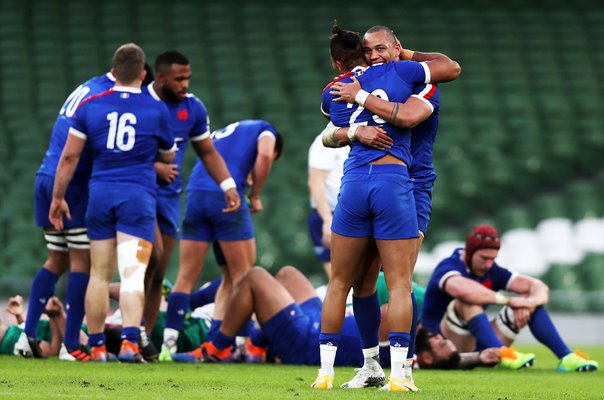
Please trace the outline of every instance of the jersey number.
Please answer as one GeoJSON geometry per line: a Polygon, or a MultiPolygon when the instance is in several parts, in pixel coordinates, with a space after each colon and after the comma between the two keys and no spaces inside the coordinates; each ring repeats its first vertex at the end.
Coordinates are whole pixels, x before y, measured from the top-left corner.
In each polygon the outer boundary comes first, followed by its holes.
{"type": "Polygon", "coordinates": [[[80,103],[86,96],[90,92],[90,88],[81,84],[80,86],[73,91],[69,96],[65,102],[59,113],[60,115],[64,115],[71,118],[77,109],[80,103]]]}
{"type": "Polygon", "coordinates": [[[107,115],[107,118],[110,122],[109,130],[106,147],[111,150],[116,147],[122,151],[129,151],[134,147],[135,139],[135,130],[133,126],[136,124],[137,120],[135,115],[131,113],[125,113],[118,117],[118,112],[112,112],[107,115]]]}
{"type": "MultiPolygon", "coordinates": [[[[359,116],[366,108],[359,106],[351,115],[349,121],[349,125],[357,124],[362,125],[367,125],[367,121],[361,122],[355,122],[359,116]]],[[[386,92],[382,89],[376,89],[371,92],[371,94],[388,101],[388,96],[386,92]]],[[[377,115],[373,115],[372,117],[376,124],[383,124],[387,122],[381,118],[377,115]]],[[[354,104],[348,103],[348,107],[350,108],[354,106],[354,104]]]]}

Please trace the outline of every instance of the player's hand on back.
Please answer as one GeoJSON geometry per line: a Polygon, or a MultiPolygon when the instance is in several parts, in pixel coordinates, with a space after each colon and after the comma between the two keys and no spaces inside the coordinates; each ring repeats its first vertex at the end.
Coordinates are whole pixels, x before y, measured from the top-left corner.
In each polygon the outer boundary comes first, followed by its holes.
{"type": "Polygon", "coordinates": [[[358,92],[362,89],[361,85],[355,76],[352,76],[353,83],[344,83],[340,81],[337,82],[331,87],[330,94],[336,97],[332,100],[341,102],[344,101],[350,103],[355,103],[355,97],[358,92]]]}
{"type": "Polygon", "coordinates": [[[240,209],[241,200],[239,194],[236,189],[237,188],[233,188],[225,192],[225,197],[226,207],[222,211],[226,213],[236,212],[240,209]]]}
{"type": "Polygon", "coordinates": [[[384,150],[392,148],[393,144],[392,138],[387,134],[385,130],[378,126],[359,126],[356,131],[355,135],[358,140],[362,143],[370,147],[375,148],[379,150],[384,150]]]}
{"type": "Polygon", "coordinates": [[[168,183],[172,183],[179,174],[178,168],[178,164],[172,164],[160,162],[155,162],[155,169],[156,173],[161,181],[168,183]]]}

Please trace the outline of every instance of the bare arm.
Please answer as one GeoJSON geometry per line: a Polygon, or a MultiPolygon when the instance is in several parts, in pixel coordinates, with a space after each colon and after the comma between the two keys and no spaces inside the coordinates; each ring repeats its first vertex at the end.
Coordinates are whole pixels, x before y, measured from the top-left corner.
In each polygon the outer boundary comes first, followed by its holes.
{"type": "Polygon", "coordinates": [[[52,335],[51,341],[48,345],[48,347],[41,345],[42,349],[46,356],[56,355],[59,353],[60,347],[64,337],[66,318],[65,310],[59,299],[53,296],[48,303],[45,311],[48,316],[52,335]]]}
{"type": "Polygon", "coordinates": [[[508,290],[521,295],[526,296],[526,299],[534,304],[533,308],[547,304],[549,300],[549,289],[547,285],[538,279],[523,275],[518,275],[513,278],[508,287],[508,290]]]}
{"type": "Polygon", "coordinates": [[[404,128],[411,128],[422,122],[430,116],[433,111],[432,107],[422,100],[412,96],[407,99],[404,103],[390,102],[371,94],[368,95],[364,100],[356,97],[362,89],[359,81],[353,75],[351,83],[336,82],[332,87],[330,93],[337,97],[333,101],[345,101],[351,103],[357,103],[368,110],[382,118],[393,125],[404,128]]]}
{"type": "Polygon", "coordinates": [[[21,295],[16,295],[16,296],[9,298],[7,305],[7,312],[15,317],[17,324],[21,324],[25,321],[24,314],[23,303],[23,299],[21,295]]]}
{"type": "MultiPolygon", "coordinates": [[[[223,158],[215,148],[211,139],[207,138],[199,141],[191,141],[193,147],[209,174],[216,183],[220,184],[231,177],[230,173],[223,158]]],[[[225,191],[225,199],[227,206],[223,211],[226,212],[234,212],[238,210],[240,205],[241,200],[236,188],[235,187],[225,191]]]]}
{"type": "Polygon", "coordinates": [[[496,292],[470,279],[457,275],[453,275],[446,280],[444,284],[444,291],[451,296],[464,302],[477,305],[502,304],[502,302],[496,292]]]}
{"type": "Polygon", "coordinates": [[[352,144],[355,139],[366,145],[381,150],[390,149],[393,144],[393,140],[388,135],[385,130],[378,126],[369,126],[359,125],[352,128],[355,129],[351,132],[349,127],[337,127],[330,122],[322,132],[322,142],[325,147],[333,148],[337,148],[352,144]]]}
{"type": "Polygon", "coordinates": [[[408,50],[403,50],[403,55],[404,59],[420,62],[426,62],[430,69],[431,78],[429,82],[434,83],[448,82],[457,79],[461,73],[461,69],[460,64],[441,53],[426,53],[408,50]]]}
{"type": "Polygon", "coordinates": [[[253,181],[252,190],[250,195],[251,209],[252,212],[257,212],[262,210],[262,203],[260,197],[261,192],[264,185],[269,176],[273,161],[275,157],[275,144],[276,140],[274,136],[270,135],[264,135],[258,140],[257,147],[257,155],[254,167],[252,173],[253,181]]]}
{"type": "Polygon", "coordinates": [[[53,191],[53,197],[49,212],[49,220],[57,230],[63,230],[63,213],[71,220],[69,207],[65,200],[65,193],[79,162],[80,157],[85,145],[85,139],[75,134],[70,133],[67,138],[66,142],[61,155],[55,176],[53,191]]]}
{"type": "Polygon", "coordinates": [[[488,348],[478,352],[460,353],[461,358],[457,368],[462,369],[472,369],[480,366],[487,367],[491,367],[495,365],[501,361],[500,351],[499,348],[488,348]]]}

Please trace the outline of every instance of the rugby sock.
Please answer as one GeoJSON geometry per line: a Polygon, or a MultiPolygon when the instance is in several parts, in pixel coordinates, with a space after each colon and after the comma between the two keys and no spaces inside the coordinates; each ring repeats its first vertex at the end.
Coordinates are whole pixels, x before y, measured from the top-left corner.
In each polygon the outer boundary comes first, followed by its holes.
{"type": "Polygon", "coordinates": [[[186,314],[189,308],[190,298],[190,294],[179,292],[172,292],[168,298],[168,306],[166,316],[166,328],[170,328],[179,331],[181,330],[186,314]]]}
{"type": "Polygon", "coordinates": [[[72,272],[69,276],[66,292],[66,306],[67,314],[64,338],[64,343],[68,351],[73,351],[79,348],[80,344],[80,334],[81,326],[85,312],[85,296],[90,274],[84,273],[72,272]]]}
{"type": "Polygon", "coordinates": [[[207,332],[206,333],[206,339],[210,341],[212,341],[219,329],[222,322],[222,320],[218,320],[212,319],[210,326],[207,332]]]}
{"type": "Polygon", "coordinates": [[[127,340],[133,343],[138,344],[140,340],[140,328],[137,326],[133,326],[129,327],[123,327],[121,337],[122,340],[127,340]]]}
{"type": "Polygon", "coordinates": [[[54,295],[55,286],[59,277],[55,274],[45,268],[41,268],[36,275],[32,283],[31,292],[28,306],[28,310],[26,318],[24,331],[29,338],[37,338],[37,331],[40,318],[50,297],[54,295]]]}
{"type": "Polygon", "coordinates": [[[528,325],[533,336],[540,342],[546,346],[560,359],[568,354],[572,353],[572,351],[564,342],[561,338],[548,313],[542,306],[536,308],[532,314],[528,325]]]}
{"type": "Polygon", "coordinates": [[[253,327],[253,323],[251,319],[250,318],[247,322],[240,330],[237,334],[237,336],[245,337],[249,337],[250,336],[250,332],[253,327]]]}
{"type": "Polygon", "coordinates": [[[103,331],[99,333],[90,333],[88,337],[88,342],[91,347],[97,347],[104,346],[106,343],[105,335],[103,331]]]}
{"type": "Polygon", "coordinates": [[[223,350],[230,346],[234,345],[235,341],[235,338],[224,334],[222,332],[218,331],[215,335],[212,341],[212,344],[219,350],[223,350]]]}
{"type": "Polygon", "coordinates": [[[413,361],[415,353],[415,344],[417,333],[417,327],[419,316],[419,312],[417,303],[416,298],[413,291],[411,295],[413,310],[413,316],[411,329],[410,334],[409,350],[407,355],[407,359],[405,365],[405,376],[413,382],[412,373],[413,365],[413,361]]]}
{"type": "Polygon", "coordinates": [[[498,348],[504,346],[504,345],[495,334],[491,325],[485,313],[480,313],[467,322],[468,329],[477,340],[477,350],[480,350],[491,347],[496,347],[498,348]]]}
{"type": "Polygon", "coordinates": [[[321,366],[320,370],[319,375],[328,375],[334,378],[334,366],[337,349],[339,343],[340,337],[340,333],[333,334],[325,333],[321,332],[319,336],[321,366]]]}
{"type": "Polygon", "coordinates": [[[391,377],[399,380],[403,380],[405,376],[404,374],[405,362],[407,358],[407,354],[409,349],[410,336],[410,332],[390,332],[389,336],[390,344],[391,368],[391,377]]]}
{"type": "Polygon", "coordinates": [[[367,297],[359,297],[353,296],[352,301],[354,315],[360,334],[361,345],[363,349],[377,348],[379,341],[379,328],[381,321],[380,307],[377,292],[367,297]]]}
{"type": "Polygon", "coordinates": [[[190,299],[190,307],[192,310],[210,303],[213,303],[218,289],[223,278],[220,277],[206,285],[200,289],[192,293],[190,299]]]}

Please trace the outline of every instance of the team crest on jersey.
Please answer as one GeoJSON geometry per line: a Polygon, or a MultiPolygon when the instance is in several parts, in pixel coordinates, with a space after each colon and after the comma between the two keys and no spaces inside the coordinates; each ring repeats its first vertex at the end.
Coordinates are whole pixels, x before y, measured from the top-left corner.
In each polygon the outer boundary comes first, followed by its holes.
{"type": "Polygon", "coordinates": [[[187,109],[181,109],[177,114],[177,118],[182,121],[186,121],[188,119],[189,115],[187,109]]]}
{"type": "Polygon", "coordinates": [[[493,283],[491,279],[489,278],[482,282],[482,284],[483,286],[490,289],[493,287],[493,283]]]}
{"type": "Polygon", "coordinates": [[[130,97],[129,93],[121,93],[120,96],[120,98],[125,99],[129,98],[130,97]]]}

